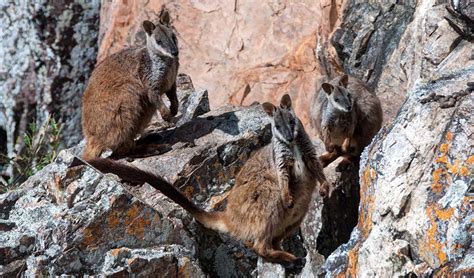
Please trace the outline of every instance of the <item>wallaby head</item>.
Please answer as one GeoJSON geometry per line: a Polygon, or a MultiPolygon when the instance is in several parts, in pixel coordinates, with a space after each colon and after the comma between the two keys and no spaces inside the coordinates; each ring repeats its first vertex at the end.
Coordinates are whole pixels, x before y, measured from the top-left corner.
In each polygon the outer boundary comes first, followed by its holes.
{"type": "Polygon", "coordinates": [[[262,104],[264,110],[271,118],[272,132],[273,136],[282,141],[288,145],[292,143],[297,134],[297,119],[292,108],[291,97],[286,93],[281,99],[279,108],[270,103],[266,102],[262,104]]]}
{"type": "Polygon", "coordinates": [[[353,98],[351,94],[347,88],[348,80],[348,75],[343,75],[335,85],[328,83],[323,83],[322,88],[325,93],[328,100],[328,103],[338,110],[345,112],[350,112],[353,107],[353,98]]]}
{"type": "Polygon", "coordinates": [[[169,13],[165,10],[163,10],[160,15],[160,20],[156,25],[151,22],[147,20],[143,21],[142,25],[144,30],[146,34],[146,42],[147,48],[151,50],[151,52],[157,54],[161,56],[167,56],[173,58],[177,57],[179,53],[177,39],[171,26],[170,25],[170,18],[169,13]]]}

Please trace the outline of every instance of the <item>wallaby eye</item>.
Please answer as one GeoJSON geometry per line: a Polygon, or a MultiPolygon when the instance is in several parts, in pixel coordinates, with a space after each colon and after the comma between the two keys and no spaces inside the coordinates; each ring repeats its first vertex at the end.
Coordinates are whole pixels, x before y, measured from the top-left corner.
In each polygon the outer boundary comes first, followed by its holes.
{"type": "Polygon", "coordinates": [[[338,102],[341,100],[339,98],[335,98],[335,101],[338,102]]]}
{"type": "Polygon", "coordinates": [[[290,125],[295,125],[295,121],[292,117],[290,120],[290,125]]]}
{"type": "Polygon", "coordinates": [[[275,126],[278,130],[280,127],[280,125],[276,124],[275,126]]]}

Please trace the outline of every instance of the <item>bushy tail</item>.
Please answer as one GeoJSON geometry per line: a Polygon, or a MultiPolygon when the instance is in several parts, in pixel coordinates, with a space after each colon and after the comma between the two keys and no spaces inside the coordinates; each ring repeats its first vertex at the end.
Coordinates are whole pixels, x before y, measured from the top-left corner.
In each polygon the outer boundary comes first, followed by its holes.
{"type": "Polygon", "coordinates": [[[112,173],[118,176],[123,180],[135,184],[148,183],[154,188],[158,190],[189,212],[193,217],[207,228],[222,232],[227,232],[227,228],[222,218],[223,218],[221,213],[209,213],[200,208],[190,201],[178,190],[171,184],[161,177],[146,171],[140,169],[134,166],[128,165],[109,159],[97,158],[99,159],[93,159],[88,161],[92,166],[104,173],[112,173]]]}

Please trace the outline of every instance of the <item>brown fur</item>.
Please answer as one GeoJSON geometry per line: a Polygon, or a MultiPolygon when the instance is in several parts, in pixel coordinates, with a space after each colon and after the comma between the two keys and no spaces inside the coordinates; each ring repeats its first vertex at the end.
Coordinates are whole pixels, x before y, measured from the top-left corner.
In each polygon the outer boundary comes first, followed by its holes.
{"type": "MultiPolygon", "coordinates": [[[[124,180],[135,183],[142,183],[146,182],[163,193],[188,211],[201,223],[206,227],[221,232],[227,233],[244,242],[249,242],[253,249],[267,261],[280,263],[288,267],[302,267],[304,259],[296,257],[292,254],[281,250],[281,240],[295,231],[300,225],[308,209],[312,194],[318,182],[327,186],[327,183],[312,144],[303,129],[297,132],[292,145],[287,147],[293,149],[294,163],[289,174],[288,186],[293,200],[293,206],[288,208],[281,194],[281,188],[275,162],[273,144],[265,146],[252,155],[242,168],[236,177],[236,184],[230,191],[227,198],[227,208],[221,212],[206,212],[199,208],[191,202],[180,192],[162,178],[134,167],[121,164],[112,160],[102,159],[97,159],[89,161],[91,165],[102,171],[116,174],[124,180]]],[[[302,128],[299,119],[297,128],[302,128]]]]}
{"type": "MultiPolygon", "coordinates": [[[[158,108],[163,118],[168,121],[177,113],[178,103],[175,84],[178,67],[178,58],[167,57],[149,54],[154,52],[150,48],[154,46],[148,42],[149,47],[132,48],[124,50],[108,57],[96,67],[91,76],[83,97],[82,112],[82,127],[84,136],[87,142],[83,157],[86,161],[99,157],[104,150],[111,149],[115,155],[120,156],[130,154],[135,148],[135,139],[148,125],[154,113],[158,108]],[[165,106],[162,99],[163,94],[167,95],[171,103],[170,110],[165,106]],[[159,64],[160,70],[153,70],[153,64],[159,64]]],[[[159,36],[166,36],[170,32],[168,27],[156,28],[155,33],[162,31],[159,36]]],[[[158,35],[153,33],[147,37],[147,41],[155,38],[158,35]]],[[[144,29],[149,24],[154,25],[148,21],[144,21],[144,29]]]]}
{"type": "MultiPolygon", "coordinates": [[[[349,77],[348,81],[342,82],[343,75],[331,80],[330,84],[346,88],[351,95],[353,99],[352,111],[347,114],[347,118],[344,120],[340,118],[331,125],[324,125],[323,120],[324,116],[322,111],[325,109],[326,95],[322,89],[313,97],[310,114],[311,114],[311,124],[317,131],[321,139],[325,143],[326,152],[320,157],[324,168],[342,154],[344,158],[338,168],[344,168],[350,164],[357,161],[362,151],[371,141],[374,135],[380,130],[383,119],[383,113],[380,102],[376,95],[368,89],[362,81],[353,77],[349,77]]],[[[325,83],[321,86],[323,87],[329,83],[325,83]]]]}

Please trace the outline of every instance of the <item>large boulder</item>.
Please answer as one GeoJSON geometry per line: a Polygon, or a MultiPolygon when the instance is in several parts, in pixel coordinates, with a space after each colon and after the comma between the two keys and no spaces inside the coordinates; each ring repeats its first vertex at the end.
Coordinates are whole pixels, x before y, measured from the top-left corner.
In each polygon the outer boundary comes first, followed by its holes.
{"type": "MultiPolygon", "coordinates": [[[[391,119],[366,150],[360,164],[360,201],[358,223],[347,244],[342,245],[327,259],[321,272],[330,277],[341,275],[354,277],[359,276],[387,277],[413,275],[424,278],[432,275],[463,274],[468,276],[473,274],[473,252],[470,225],[473,217],[469,192],[472,181],[473,162],[472,151],[474,141],[472,135],[474,100],[471,89],[467,87],[468,81],[474,80],[474,62],[472,58],[472,42],[467,41],[450,25],[449,20],[463,24],[453,13],[448,12],[449,4],[432,1],[419,1],[415,4],[407,4],[409,9],[415,8],[411,22],[405,22],[403,30],[398,30],[393,37],[401,39],[395,47],[389,46],[390,55],[384,58],[387,62],[381,71],[374,73],[378,75],[375,90],[385,105],[392,106],[385,111],[391,119]],[[399,111],[395,103],[403,103],[399,111]]],[[[359,5],[349,11],[353,14],[349,18],[361,18],[357,21],[366,21],[367,5],[359,5]]],[[[357,71],[348,59],[346,68],[357,71]]],[[[376,21],[384,17],[383,13],[376,21]]],[[[369,41],[377,39],[370,37],[369,41]]]]}
{"type": "MultiPolygon", "coordinates": [[[[44,274],[50,275],[73,274],[102,274],[106,275],[160,273],[191,275],[201,275],[204,271],[219,275],[231,274],[248,275],[256,266],[256,256],[246,250],[238,243],[204,229],[193,221],[187,213],[160,193],[147,186],[131,188],[125,186],[114,176],[105,176],[87,167],[68,169],[75,155],[80,155],[84,144],[61,152],[56,161],[30,178],[18,189],[0,196],[1,219],[0,224],[0,275],[11,275],[22,273],[33,276],[44,274]]],[[[164,176],[198,204],[211,209],[223,194],[232,184],[232,179],[253,150],[269,142],[270,137],[269,120],[259,105],[248,107],[225,107],[203,114],[208,108],[207,91],[194,91],[192,84],[186,90],[180,85],[178,93],[183,102],[176,126],[150,134],[156,141],[169,144],[171,150],[159,156],[136,159],[133,164],[164,176]],[[189,119],[186,123],[180,124],[180,119],[189,119]]],[[[182,80],[186,81],[186,76],[181,76],[182,80]]]]}

